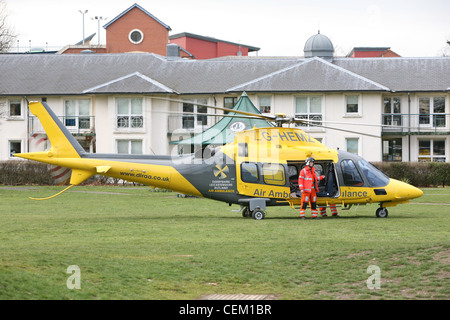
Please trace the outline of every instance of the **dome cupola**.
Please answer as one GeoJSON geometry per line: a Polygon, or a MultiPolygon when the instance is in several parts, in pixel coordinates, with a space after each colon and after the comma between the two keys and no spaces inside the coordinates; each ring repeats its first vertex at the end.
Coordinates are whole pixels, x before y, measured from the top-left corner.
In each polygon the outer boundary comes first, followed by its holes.
{"type": "Polygon", "coordinates": [[[306,58],[317,57],[323,58],[327,60],[332,60],[334,52],[334,48],[332,43],[330,39],[324,35],[320,34],[320,29],[318,33],[310,37],[306,42],[304,48],[304,55],[306,58]]]}

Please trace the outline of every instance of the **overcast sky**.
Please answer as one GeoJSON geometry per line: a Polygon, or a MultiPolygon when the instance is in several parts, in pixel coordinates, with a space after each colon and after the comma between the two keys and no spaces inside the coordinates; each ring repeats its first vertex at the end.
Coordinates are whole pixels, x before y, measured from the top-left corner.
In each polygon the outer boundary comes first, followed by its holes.
{"type": "MultiPolygon", "coordinates": [[[[207,0],[14,0],[3,0],[7,5],[9,16],[8,22],[18,35],[19,44],[21,51],[27,51],[31,43],[32,47],[45,47],[49,50],[56,50],[68,44],[74,44],[82,40],[83,34],[82,14],[78,10],[89,10],[85,17],[85,36],[98,32],[98,21],[91,19],[97,15],[108,19],[100,22],[100,42],[105,44],[105,32],[104,25],[135,3],[138,4],[163,22],[171,27],[170,35],[182,32],[188,32],[244,44],[261,48],[258,56],[303,56],[303,50],[306,40],[319,31],[331,39],[336,50],[335,55],[342,56],[350,52],[353,47],[366,46],[380,46],[387,47],[405,57],[442,56],[445,49],[449,56],[450,24],[450,0],[379,0],[375,1],[353,0],[207,0]]],[[[92,43],[97,44],[99,38],[95,37],[92,43]]],[[[12,50],[17,52],[17,43],[12,50]]]]}

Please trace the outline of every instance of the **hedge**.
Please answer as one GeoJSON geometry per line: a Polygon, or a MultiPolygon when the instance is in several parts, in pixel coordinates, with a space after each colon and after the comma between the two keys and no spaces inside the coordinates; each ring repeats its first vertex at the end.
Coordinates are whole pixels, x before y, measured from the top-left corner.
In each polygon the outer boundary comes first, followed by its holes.
{"type": "Polygon", "coordinates": [[[417,187],[443,186],[450,185],[450,163],[438,162],[424,163],[426,162],[373,162],[372,164],[391,178],[393,178],[408,183],[417,187]]]}
{"type": "Polygon", "coordinates": [[[30,161],[10,160],[12,161],[8,161],[0,162],[0,184],[7,185],[52,185],[54,181],[50,174],[51,166],[46,164],[30,161]]]}
{"type": "MultiPolygon", "coordinates": [[[[388,176],[395,179],[403,181],[418,187],[441,186],[450,185],[450,163],[438,162],[429,163],[415,162],[373,162],[372,164],[388,176]]],[[[50,173],[52,166],[40,163],[29,161],[14,161],[8,161],[0,162],[0,185],[52,185],[54,181],[50,173]]],[[[105,184],[111,181],[111,179],[103,179],[96,177],[96,183],[105,184]]]]}

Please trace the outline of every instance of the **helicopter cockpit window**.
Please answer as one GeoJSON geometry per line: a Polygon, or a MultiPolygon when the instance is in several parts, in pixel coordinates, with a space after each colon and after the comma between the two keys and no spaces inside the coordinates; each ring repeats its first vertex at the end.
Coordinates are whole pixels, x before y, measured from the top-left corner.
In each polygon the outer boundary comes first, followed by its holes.
{"type": "Polygon", "coordinates": [[[258,172],[257,165],[254,163],[242,163],[241,166],[241,177],[242,181],[252,183],[258,183],[259,179],[258,176],[258,172]]]}
{"type": "Polygon", "coordinates": [[[266,163],[262,165],[262,169],[264,181],[267,184],[282,186],[284,186],[286,182],[285,179],[285,171],[284,167],[280,164],[274,164],[266,163]]]}
{"type": "Polygon", "coordinates": [[[389,178],[371,164],[364,159],[360,159],[362,160],[359,160],[359,166],[363,174],[366,178],[369,183],[372,187],[379,187],[386,186],[389,182],[389,178]]]}
{"type": "Polygon", "coordinates": [[[360,174],[357,169],[354,162],[351,160],[342,160],[341,164],[341,168],[345,187],[346,186],[361,186],[364,184],[360,174]]]}

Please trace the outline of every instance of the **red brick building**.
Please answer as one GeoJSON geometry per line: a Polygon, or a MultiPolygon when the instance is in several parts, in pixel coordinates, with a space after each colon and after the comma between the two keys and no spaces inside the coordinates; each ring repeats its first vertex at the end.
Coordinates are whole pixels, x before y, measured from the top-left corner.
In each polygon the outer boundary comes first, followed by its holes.
{"type": "Polygon", "coordinates": [[[224,56],[248,56],[248,52],[257,52],[260,48],[232,42],[221,40],[215,38],[207,37],[185,32],[179,34],[173,35],[169,37],[171,43],[177,44],[192,54],[197,59],[207,59],[224,56]]]}
{"type": "Polygon", "coordinates": [[[352,49],[352,51],[346,57],[357,58],[380,57],[399,57],[401,56],[391,50],[390,51],[390,47],[356,47],[352,49]]]}
{"type": "Polygon", "coordinates": [[[198,59],[206,59],[229,55],[240,56],[238,55],[247,56],[249,52],[258,51],[260,48],[245,45],[189,33],[183,33],[171,36],[169,41],[170,27],[143,8],[136,3],[114,18],[104,26],[106,33],[106,45],[90,45],[87,41],[84,46],[79,43],[75,45],[67,46],[57,53],[77,53],[86,52],[105,53],[144,52],[150,52],[165,56],[167,55],[167,43],[174,43],[180,46],[179,55],[183,57],[198,59]]]}
{"type": "Polygon", "coordinates": [[[166,46],[169,41],[169,32],[172,29],[167,25],[137,4],[135,4],[127,9],[104,26],[106,30],[106,53],[112,53],[133,52],[137,51],[146,52],[152,52],[161,55],[166,55],[166,46]]]}

